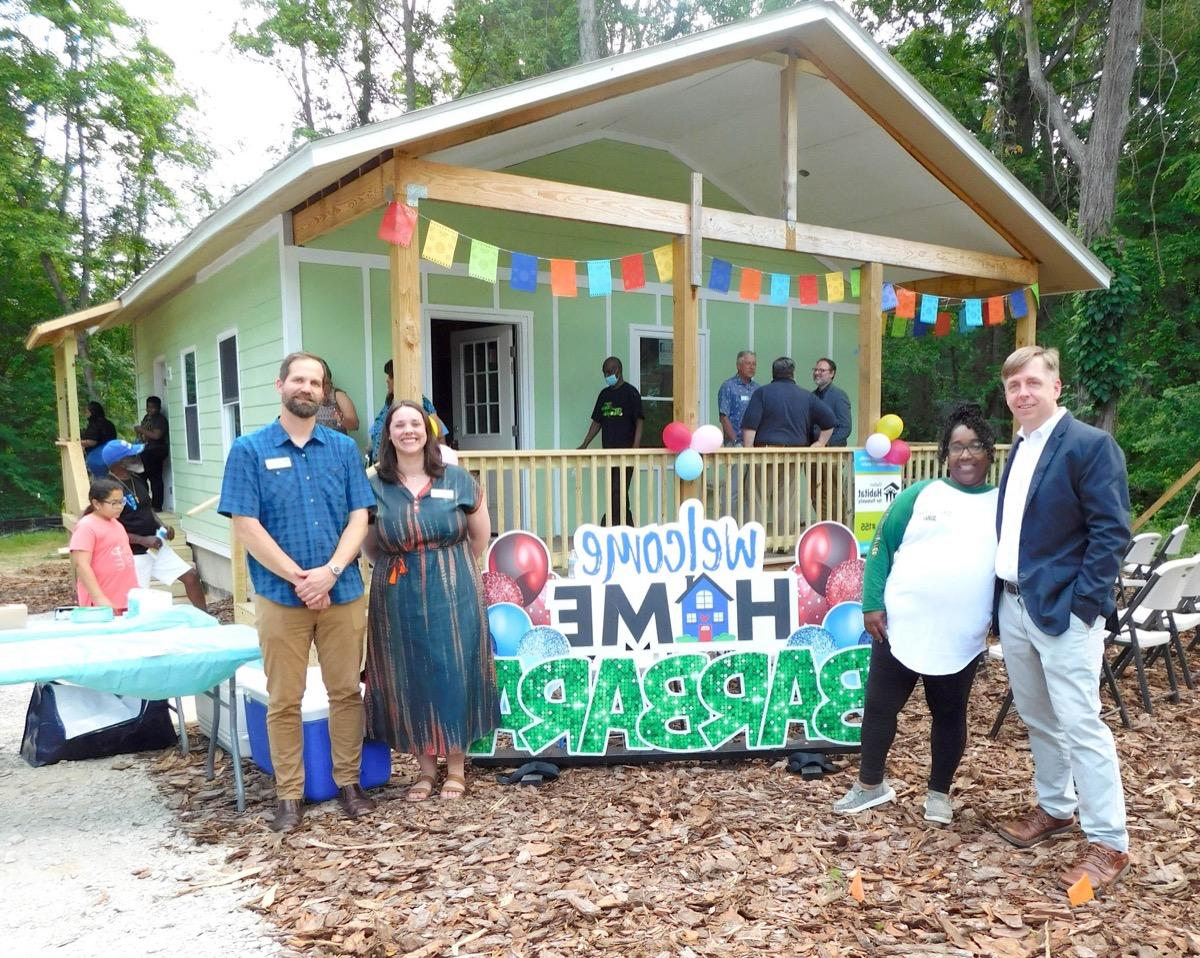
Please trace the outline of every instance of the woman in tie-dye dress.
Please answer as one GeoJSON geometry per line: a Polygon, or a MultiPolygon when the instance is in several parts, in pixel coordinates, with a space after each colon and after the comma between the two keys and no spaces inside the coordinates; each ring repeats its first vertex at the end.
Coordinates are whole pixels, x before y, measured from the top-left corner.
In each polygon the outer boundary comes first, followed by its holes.
{"type": "Polygon", "coordinates": [[[459,798],[465,791],[465,753],[471,744],[497,727],[500,719],[493,660],[477,561],[490,539],[490,517],[478,483],[463,468],[444,464],[420,404],[401,400],[392,407],[385,420],[377,474],[371,481],[378,502],[373,531],[368,538],[368,553],[375,561],[370,594],[365,700],[368,735],[417,756],[421,774],[406,794],[410,801],[424,801],[432,795],[437,779],[437,757],[445,757],[447,773],[440,792],[444,799],[459,798]]]}

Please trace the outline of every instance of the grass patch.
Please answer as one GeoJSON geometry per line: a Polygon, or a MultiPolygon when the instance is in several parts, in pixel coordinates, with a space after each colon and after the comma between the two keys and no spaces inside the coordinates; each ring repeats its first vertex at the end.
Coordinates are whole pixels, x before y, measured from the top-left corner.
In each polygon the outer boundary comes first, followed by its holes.
{"type": "Polygon", "coordinates": [[[10,535],[0,536],[0,567],[10,571],[52,560],[59,560],[57,549],[67,546],[68,536],[64,529],[15,533],[10,535]]]}

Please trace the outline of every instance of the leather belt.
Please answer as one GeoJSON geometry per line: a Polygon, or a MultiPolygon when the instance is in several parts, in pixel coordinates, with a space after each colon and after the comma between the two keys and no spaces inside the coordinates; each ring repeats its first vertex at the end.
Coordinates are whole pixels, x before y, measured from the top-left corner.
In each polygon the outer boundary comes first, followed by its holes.
{"type": "Polygon", "coordinates": [[[1021,596],[1021,590],[1017,584],[1006,580],[1002,580],[1004,589],[1009,594],[1015,596],[1021,596]]]}

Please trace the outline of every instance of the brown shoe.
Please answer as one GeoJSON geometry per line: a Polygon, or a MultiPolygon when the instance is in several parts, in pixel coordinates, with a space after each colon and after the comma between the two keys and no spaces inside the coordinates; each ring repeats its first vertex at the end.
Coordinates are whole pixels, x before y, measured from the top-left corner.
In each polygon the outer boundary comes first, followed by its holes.
{"type": "Polygon", "coordinates": [[[1074,827],[1075,821],[1074,816],[1064,819],[1056,818],[1046,813],[1040,806],[1036,806],[1023,817],[1006,821],[997,827],[998,834],[1009,843],[1021,848],[1028,848],[1038,844],[1048,838],[1068,831],[1074,827]]]}
{"type": "Polygon", "coordinates": [[[340,787],[337,797],[338,802],[347,817],[354,819],[373,811],[377,804],[367,795],[358,783],[340,787]]]}
{"type": "Polygon", "coordinates": [[[304,812],[302,800],[279,800],[276,805],[274,817],[270,826],[273,831],[280,832],[291,832],[298,828],[302,821],[304,812]]]}
{"type": "Polygon", "coordinates": [[[1129,870],[1130,860],[1128,855],[1099,843],[1089,843],[1085,852],[1081,858],[1075,865],[1060,876],[1060,884],[1065,888],[1069,888],[1086,875],[1089,879],[1095,892],[1099,894],[1107,887],[1117,882],[1129,870]]]}

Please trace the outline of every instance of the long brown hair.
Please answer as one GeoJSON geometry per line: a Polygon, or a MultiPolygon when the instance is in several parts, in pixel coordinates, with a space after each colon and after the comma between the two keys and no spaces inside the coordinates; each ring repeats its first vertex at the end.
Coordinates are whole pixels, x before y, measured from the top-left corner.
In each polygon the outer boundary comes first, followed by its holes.
{"type": "Polygon", "coordinates": [[[403,476],[399,469],[396,449],[390,438],[390,424],[397,411],[402,408],[409,408],[415,410],[423,421],[426,433],[426,440],[423,449],[423,466],[426,474],[435,479],[443,477],[445,470],[445,465],[442,459],[439,446],[434,438],[429,418],[421,404],[410,400],[399,400],[390,407],[385,418],[380,439],[380,452],[376,470],[382,480],[389,483],[397,483],[403,480],[403,476]]]}

